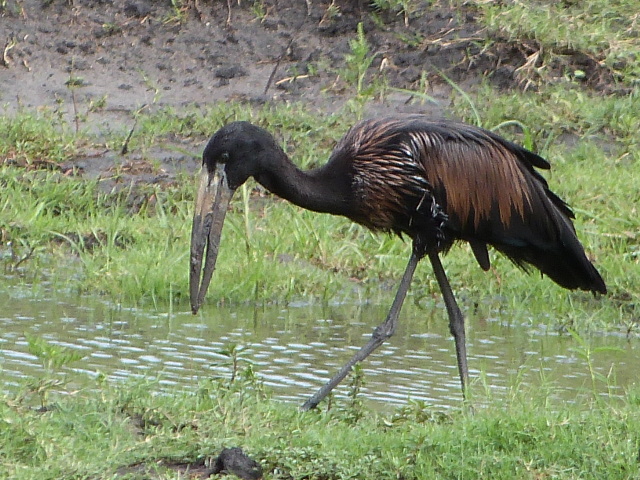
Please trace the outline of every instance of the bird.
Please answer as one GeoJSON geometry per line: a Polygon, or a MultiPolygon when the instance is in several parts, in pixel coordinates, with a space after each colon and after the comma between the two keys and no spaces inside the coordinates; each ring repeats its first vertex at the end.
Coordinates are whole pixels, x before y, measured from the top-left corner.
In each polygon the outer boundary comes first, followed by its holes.
{"type": "Polygon", "coordinates": [[[574,215],[568,204],[550,190],[548,183],[538,170],[550,170],[550,163],[541,156],[486,129],[447,119],[434,119],[425,114],[398,114],[364,119],[352,126],[337,144],[324,165],[305,171],[295,165],[270,133],[261,127],[245,121],[236,121],[223,126],[210,138],[204,150],[191,233],[190,260],[190,300],[192,313],[196,314],[202,305],[215,268],[225,216],[234,191],[251,177],[270,192],[302,208],[317,212],[343,216],[372,230],[411,238],[411,254],[387,317],[373,332],[371,338],[330,380],[302,405],[302,410],[314,409],[349,373],[354,365],[361,361],[393,335],[397,328],[400,311],[419,261],[425,257],[429,258],[444,301],[454,342],[463,400],[467,395],[469,380],[464,317],[457,303],[440,259],[457,242],[467,242],[479,266],[485,271],[490,268],[489,245],[527,272],[536,269],[564,288],[606,294],[605,281],[587,256],[573,225],[574,215]]]}

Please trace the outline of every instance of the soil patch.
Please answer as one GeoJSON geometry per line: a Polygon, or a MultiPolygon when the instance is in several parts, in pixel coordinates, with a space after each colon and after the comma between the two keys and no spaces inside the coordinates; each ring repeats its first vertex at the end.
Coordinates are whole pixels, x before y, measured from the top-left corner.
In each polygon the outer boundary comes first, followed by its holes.
{"type": "MultiPolygon", "coordinates": [[[[98,131],[129,130],[133,124],[133,114],[145,104],[151,108],[209,103],[233,99],[254,102],[304,102],[321,111],[336,111],[356,92],[343,78],[358,23],[362,23],[373,59],[367,75],[369,80],[383,75],[390,87],[419,90],[441,100],[441,107],[412,101],[409,95],[395,91],[367,105],[369,116],[388,111],[442,114],[451,90],[438,72],[442,72],[466,89],[485,77],[500,89],[535,88],[535,78],[526,73],[536,65],[536,42],[517,43],[490,37],[478,22],[473,6],[455,7],[443,0],[424,7],[424,12],[408,19],[393,12],[377,12],[375,21],[366,1],[321,2],[314,0],[265,0],[260,2],[212,1],[159,2],[138,0],[7,0],[0,12],[0,40],[4,46],[0,63],[0,101],[10,113],[22,107],[33,109],[47,106],[73,118],[73,108],[102,104],[106,107],[89,110],[86,121],[98,131]]],[[[143,182],[171,180],[176,169],[195,170],[199,162],[169,151],[157,151],[161,166],[156,173],[143,170],[135,153],[123,157],[119,152],[89,152],[61,170],[109,177],[115,165],[129,165],[128,169],[119,168],[119,177],[143,182]]],[[[580,52],[567,52],[564,62],[574,62],[585,74],[585,87],[602,88],[611,83],[606,71],[580,52]]],[[[567,65],[557,65],[558,75],[567,65]]],[[[202,147],[193,145],[194,152],[202,147]]]]}

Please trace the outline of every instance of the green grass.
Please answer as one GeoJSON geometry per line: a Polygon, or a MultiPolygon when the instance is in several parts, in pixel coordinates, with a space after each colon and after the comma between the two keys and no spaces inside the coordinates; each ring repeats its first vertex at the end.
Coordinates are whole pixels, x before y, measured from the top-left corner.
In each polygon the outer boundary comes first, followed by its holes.
{"type": "MultiPolygon", "coordinates": [[[[607,328],[633,328],[637,313],[640,280],[637,206],[640,202],[640,178],[629,173],[638,169],[637,139],[632,125],[638,120],[638,95],[601,97],[572,88],[552,87],[541,94],[496,94],[484,86],[476,93],[453,98],[453,115],[491,128],[514,118],[528,130],[526,139],[519,127],[501,127],[500,133],[517,141],[528,141],[552,162],[553,169],[547,174],[551,187],[576,209],[578,235],[604,275],[612,294],[596,300],[586,293],[569,293],[537,275],[527,276],[497,254],[492,257],[495,273],[480,271],[466,246],[454,248],[444,261],[455,290],[463,303],[485,298],[508,298],[510,315],[528,317],[542,314],[555,324],[571,325],[580,330],[607,328]]],[[[116,193],[102,191],[100,183],[43,172],[4,167],[0,172],[3,194],[0,204],[0,228],[4,244],[11,242],[15,255],[4,260],[10,264],[32,249],[57,256],[59,264],[77,264],[81,274],[73,280],[56,282],[78,291],[100,293],[120,303],[135,305],[172,304],[186,306],[189,236],[195,180],[184,176],[170,186],[149,185],[125,188],[116,193]]],[[[280,200],[263,198],[264,191],[252,181],[235,197],[223,233],[221,253],[208,298],[208,303],[283,303],[301,299],[324,302],[329,300],[391,302],[391,293],[383,287],[396,282],[410,252],[408,243],[386,235],[375,235],[345,219],[303,211],[280,200]]],[[[325,162],[333,144],[356,118],[349,111],[327,116],[311,111],[301,105],[254,108],[241,104],[218,104],[205,111],[165,109],[138,115],[139,131],[129,146],[151,161],[151,149],[175,136],[193,144],[195,156],[210,133],[232,119],[248,119],[273,131],[298,164],[306,168],[325,162]]],[[[52,124],[49,114],[35,115],[22,112],[1,122],[5,129],[16,117],[23,132],[59,127],[52,158],[42,156],[48,145],[22,147],[16,135],[3,138],[0,151],[22,156],[24,166],[41,159],[56,161],[72,156],[86,145],[120,145],[127,132],[115,132],[112,138],[95,139],[81,132],[74,136],[65,131],[65,123],[52,124]]],[[[418,297],[438,290],[426,262],[418,271],[412,294],[418,297]]],[[[43,279],[38,254],[20,264],[28,281],[43,279]]],[[[56,269],[46,269],[46,276],[56,276],[56,269]]]]}
{"type": "Polygon", "coordinates": [[[31,163],[43,160],[58,162],[62,161],[74,153],[81,143],[73,133],[71,125],[66,122],[62,114],[51,110],[45,110],[42,112],[22,111],[15,115],[7,116],[3,115],[0,125],[0,154],[4,160],[20,163],[25,161],[31,163]]]}
{"type": "MultiPolygon", "coordinates": [[[[195,187],[193,178],[181,177],[174,184],[133,186],[107,192],[100,183],[31,169],[54,166],[86,151],[120,151],[129,134],[130,124],[99,133],[64,116],[62,106],[0,116],[0,157],[4,166],[0,171],[0,243],[9,253],[0,257],[5,269],[21,271],[27,283],[49,280],[80,292],[94,292],[126,305],[156,305],[165,303],[186,306],[190,218],[195,187]],[[67,282],[69,267],[79,272],[67,282]]],[[[546,316],[550,322],[579,328],[636,328],[640,293],[640,253],[638,249],[640,189],[639,162],[637,127],[640,123],[640,95],[631,66],[618,72],[628,94],[600,94],[573,80],[540,84],[537,92],[498,92],[485,82],[469,93],[454,85],[450,115],[492,129],[541,153],[551,161],[553,169],[545,174],[552,188],[576,210],[578,235],[608,282],[610,296],[594,299],[585,293],[569,293],[537,275],[527,276],[497,254],[491,258],[496,270],[485,274],[476,267],[467,246],[455,247],[444,262],[460,300],[472,306],[476,299],[507,298],[512,316],[546,316]]],[[[324,302],[334,299],[388,303],[392,296],[387,286],[395,284],[409,253],[409,244],[387,235],[375,235],[343,219],[306,212],[276,199],[266,199],[262,189],[252,181],[235,196],[225,227],[217,270],[208,298],[208,303],[283,303],[301,299],[324,302]]],[[[254,106],[226,101],[203,108],[151,108],[135,113],[136,128],[128,150],[155,167],[157,148],[199,156],[207,137],[225,123],[239,119],[249,120],[271,130],[297,164],[306,169],[324,163],[337,139],[361,116],[365,103],[376,96],[373,91],[357,97],[332,115],[316,111],[303,104],[254,106]]],[[[637,53],[637,35],[625,34],[638,18],[625,16],[629,2],[608,3],[592,1],[580,3],[537,4],[479,2],[467,5],[491,31],[526,40],[533,31],[543,48],[559,46],[581,49],[603,58],[612,52],[637,53]],[[556,22],[547,22],[550,15],[576,21],[556,22]]],[[[347,61],[355,93],[362,93],[373,53],[362,28],[354,36],[347,61]]],[[[417,298],[437,289],[428,266],[419,268],[412,294],[417,298]]],[[[121,174],[116,164],[112,176],[121,174]]]]}
{"type": "MultiPolygon", "coordinates": [[[[640,38],[637,34],[638,28],[638,11],[636,3],[628,0],[620,0],[608,2],[597,0],[588,0],[577,2],[474,2],[482,12],[481,21],[487,25],[490,33],[502,35],[514,41],[526,39],[536,40],[543,51],[543,59],[548,62],[555,56],[562,56],[569,50],[583,52],[609,69],[623,83],[629,85],[637,85],[640,80],[639,54],[640,50],[640,38]]],[[[575,72],[566,72],[568,77],[575,76],[575,72]]]]}
{"type": "MultiPolygon", "coordinates": [[[[0,479],[95,478],[186,478],[176,467],[217,455],[223,447],[240,446],[263,465],[268,479],[416,478],[632,479],[640,477],[640,393],[635,385],[620,399],[586,394],[574,403],[558,403],[551,384],[536,388],[516,385],[498,399],[474,389],[475,414],[462,410],[442,412],[416,401],[388,415],[372,413],[360,403],[355,382],[350,399],[333,401],[333,409],[300,414],[294,406],[271,401],[251,369],[242,370],[238,381],[205,381],[192,393],[159,394],[156,383],[106,385],[100,376],[89,389],[72,390],[73,374],[58,375],[55,356],[75,360],[66,349],[49,349],[47,343],[35,337],[30,341],[47,371],[42,378],[28,378],[20,392],[0,396],[0,479]],[[41,403],[49,406],[45,412],[33,408],[41,403]]],[[[605,278],[611,293],[602,297],[564,290],[536,274],[526,275],[502,257],[492,254],[493,271],[481,272],[466,245],[455,247],[443,261],[462,309],[479,318],[500,315],[516,324],[545,323],[551,328],[572,333],[573,352],[583,359],[595,383],[610,380],[594,376],[589,359],[599,351],[579,336],[591,331],[636,332],[640,315],[640,159],[637,128],[640,123],[638,15],[633,1],[587,2],[462,2],[488,30],[487,41],[535,42],[541,53],[529,74],[535,81],[537,91],[497,91],[484,82],[472,91],[453,90],[450,116],[476,123],[533,148],[551,161],[553,170],[544,173],[552,188],[575,208],[577,233],[605,278]],[[577,70],[557,71],[568,51],[580,51],[610,73],[618,93],[608,94],[587,89],[577,70]]],[[[140,185],[108,190],[104,181],[65,176],[52,168],[88,151],[119,152],[129,133],[130,123],[103,133],[63,115],[59,108],[0,114],[0,267],[25,283],[33,295],[64,290],[101,295],[120,305],[188,309],[188,249],[195,180],[185,175],[168,185],[140,185]]],[[[219,260],[204,310],[215,308],[215,304],[285,304],[292,301],[388,304],[409,254],[410,244],[388,235],[376,235],[341,218],[311,213],[267,195],[253,180],[235,195],[224,229],[219,260]]],[[[367,101],[384,97],[387,86],[381,73],[371,71],[373,54],[365,34],[354,34],[345,83],[358,96],[332,115],[316,111],[303,104],[256,106],[231,102],[176,109],[155,107],[136,113],[137,126],[128,150],[154,167],[157,148],[199,156],[206,139],[226,121],[249,120],[271,130],[297,164],[306,169],[324,163],[336,140],[360,117],[367,101]]],[[[419,39],[418,24],[425,2],[377,2],[381,8],[406,16],[406,38],[419,39]]],[[[408,302],[430,303],[439,290],[426,262],[418,268],[408,302]]],[[[120,176],[122,167],[115,165],[113,176],[120,176]]]]}
{"type": "Polygon", "coordinates": [[[351,478],[402,479],[448,478],[537,479],[541,478],[630,479],[640,476],[640,414],[640,393],[631,389],[623,399],[602,401],[594,398],[590,404],[548,407],[549,394],[542,391],[514,390],[507,398],[477,409],[474,414],[463,411],[439,412],[417,401],[386,415],[364,411],[357,401],[335,402],[332,409],[302,413],[294,406],[272,401],[253,375],[245,371],[237,382],[203,382],[195,393],[178,393],[168,396],[152,394],[158,386],[145,382],[108,388],[100,383],[92,390],[54,397],[55,402],[44,412],[30,408],[25,397],[0,397],[0,477],[16,479],[104,478],[151,479],[180,478],[176,467],[215,457],[223,448],[238,446],[262,465],[267,479],[347,479],[351,478]]]}

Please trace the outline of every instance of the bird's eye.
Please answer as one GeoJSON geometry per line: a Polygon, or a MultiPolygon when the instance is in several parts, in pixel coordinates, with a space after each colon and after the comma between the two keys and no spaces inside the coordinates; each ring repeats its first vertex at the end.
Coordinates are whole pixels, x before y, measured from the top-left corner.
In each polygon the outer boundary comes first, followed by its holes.
{"type": "Polygon", "coordinates": [[[228,161],[229,159],[229,153],[225,151],[221,155],[221,161],[224,163],[228,161]]]}

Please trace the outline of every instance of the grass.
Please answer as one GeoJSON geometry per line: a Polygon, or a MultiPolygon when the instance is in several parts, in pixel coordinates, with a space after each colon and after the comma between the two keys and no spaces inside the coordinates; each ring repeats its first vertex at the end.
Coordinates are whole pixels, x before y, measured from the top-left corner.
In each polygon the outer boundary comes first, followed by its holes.
{"type": "MultiPolygon", "coordinates": [[[[637,140],[632,125],[638,120],[638,95],[601,97],[576,89],[553,86],[541,94],[496,94],[486,85],[476,93],[453,98],[453,115],[490,127],[518,119],[499,131],[511,139],[529,142],[553,163],[548,177],[552,188],[576,208],[578,234],[607,280],[612,295],[597,300],[584,293],[569,293],[545,279],[525,275],[497,254],[492,259],[496,272],[486,274],[476,267],[467,246],[457,247],[444,260],[455,289],[462,301],[495,296],[511,300],[511,314],[536,315],[546,311],[550,301],[555,305],[552,322],[571,325],[582,331],[597,328],[632,328],[637,321],[637,301],[640,285],[637,242],[640,229],[636,208],[640,201],[640,180],[628,173],[638,168],[637,140]]],[[[39,162],[58,162],[99,141],[101,148],[119,148],[128,132],[114,132],[111,137],[97,140],[84,133],[67,131],[65,121],[46,111],[36,114],[24,111],[0,123],[0,129],[11,132],[0,142],[0,152],[12,162],[28,167],[21,169],[5,167],[0,172],[3,194],[0,204],[0,229],[4,243],[12,242],[15,255],[4,262],[13,262],[34,248],[55,255],[61,263],[77,262],[82,273],[66,285],[80,292],[97,292],[128,305],[186,304],[189,227],[195,185],[189,176],[169,185],[128,186],[115,191],[105,191],[100,181],[89,181],[30,169],[39,162]],[[45,132],[31,135],[29,143],[19,140],[29,132],[45,132]],[[40,144],[34,139],[44,137],[46,143],[40,144]]],[[[343,219],[306,212],[277,199],[265,199],[261,188],[252,182],[235,197],[225,227],[217,270],[209,295],[209,302],[240,303],[284,303],[302,298],[321,302],[339,298],[348,301],[390,302],[390,292],[382,287],[396,282],[409,253],[409,244],[385,235],[375,235],[343,219]]],[[[218,104],[206,109],[161,109],[138,113],[139,133],[132,137],[129,148],[147,158],[155,145],[166,143],[173,135],[200,148],[209,134],[232,119],[248,119],[277,133],[279,140],[298,164],[307,169],[324,161],[333,145],[359,114],[348,111],[324,116],[298,105],[254,108],[243,104],[218,104]]],[[[429,268],[419,268],[414,295],[437,290],[429,268]]],[[[28,282],[40,278],[37,256],[20,264],[28,282]]]]}
{"type": "Polygon", "coordinates": [[[157,386],[147,382],[108,387],[99,383],[93,389],[52,397],[56,401],[43,410],[30,409],[27,397],[0,396],[0,477],[16,479],[101,478],[185,478],[179,473],[217,455],[224,448],[239,446],[262,465],[267,479],[346,479],[350,478],[407,479],[442,478],[532,478],[631,479],[640,475],[640,415],[640,394],[633,389],[621,400],[602,401],[595,399],[584,410],[569,404],[548,408],[548,392],[517,390],[499,403],[489,403],[472,414],[464,411],[439,412],[417,401],[386,415],[361,410],[361,406],[351,398],[334,404],[333,409],[301,413],[293,406],[272,401],[250,370],[244,369],[236,381],[203,381],[195,392],[166,396],[153,394],[157,386]]]}
{"type": "MultiPolygon", "coordinates": [[[[482,12],[482,21],[488,26],[490,33],[504,35],[511,40],[518,41],[525,39],[537,40],[547,62],[570,51],[580,51],[608,67],[623,84],[636,85],[640,79],[640,69],[638,65],[638,57],[640,50],[640,39],[637,34],[640,15],[631,2],[624,0],[605,2],[598,0],[589,0],[581,2],[475,2],[482,12]]],[[[570,76],[575,76],[575,72],[565,72],[570,76]]]]}
{"type": "MultiPolygon", "coordinates": [[[[352,376],[351,395],[333,401],[332,409],[305,413],[272,400],[241,351],[230,346],[226,354],[236,380],[205,380],[188,393],[161,394],[152,381],[111,386],[99,375],[88,388],[72,390],[74,374],[58,375],[66,363],[83,361],[66,348],[54,348],[38,337],[29,338],[31,353],[39,358],[45,372],[41,378],[27,378],[21,391],[0,395],[0,478],[24,479],[71,478],[185,478],[185,469],[218,454],[223,447],[240,446],[261,463],[269,479],[567,478],[638,478],[640,474],[640,390],[632,385],[622,399],[596,395],[595,383],[610,382],[592,369],[592,358],[599,353],[582,335],[610,330],[631,334],[637,331],[640,315],[640,182],[637,126],[640,122],[637,16],[631,2],[588,0],[584,2],[463,2],[488,30],[486,45],[497,40],[533,44],[538,52],[521,74],[534,82],[537,91],[498,91],[483,81],[471,92],[453,83],[450,116],[481,125],[536,150],[552,162],[552,171],[545,172],[552,189],[574,206],[578,235],[606,279],[610,293],[603,297],[567,291],[536,274],[526,275],[500,256],[492,255],[494,270],[484,273],[476,266],[468,246],[455,247],[443,261],[464,311],[504,316],[518,324],[534,321],[571,334],[571,347],[589,369],[594,390],[575,403],[558,403],[552,386],[534,389],[517,384],[498,400],[478,393],[476,414],[462,409],[442,412],[415,401],[389,414],[373,414],[358,400],[363,371],[352,376]],[[564,54],[578,51],[607,71],[615,88],[608,94],[586,88],[583,73],[563,62],[564,54]]],[[[74,118],[64,113],[65,105],[0,115],[0,265],[38,294],[39,286],[101,295],[120,305],[188,309],[188,250],[195,180],[185,174],[168,184],[121,185],[129,156],[116,157],[110,178],[91,180],[61,174],[57,166],[89,151],[120,152],[124,144],[152,170],[160,168],[154,156],[158,148],[198,157],[207,137],[227,121],[246,119],[268,128],[302,168],[323,164],[336,140],[360,117],[367,101],[385,96],[390,87],[375,66],[377,54],[361,26],[351,43],[340,78],[357,97],[333,114],[317,112],[302,104],[254,105],[232,102],[176,109],[153,106],[135,112],[136,133],[128,140],[133,122],[102,133],[85,124],[94,112],[109,105],[106,97],[91,105],[73,105],[74,118]]],[[[218,304],[284,304],[295,301],[389,304],[394,286],[409,254],[409,244],[391,236],[376,235],[344,219],[307,212],[267,195],[254,181],[236,194],[226,221],[217,268],[204,311],[218,304]]],[[[398,34],[419,45],[423,34],[417,28],[426,1],[375,1],[380,11],[404,16],[405,30],[398,34]]],[[[438,289],[429,267],[421,264],[408,300],[418,304],[438,289]]],[[[171,22],[183,22],[189,5],[174,1],[171,22]]]]}

